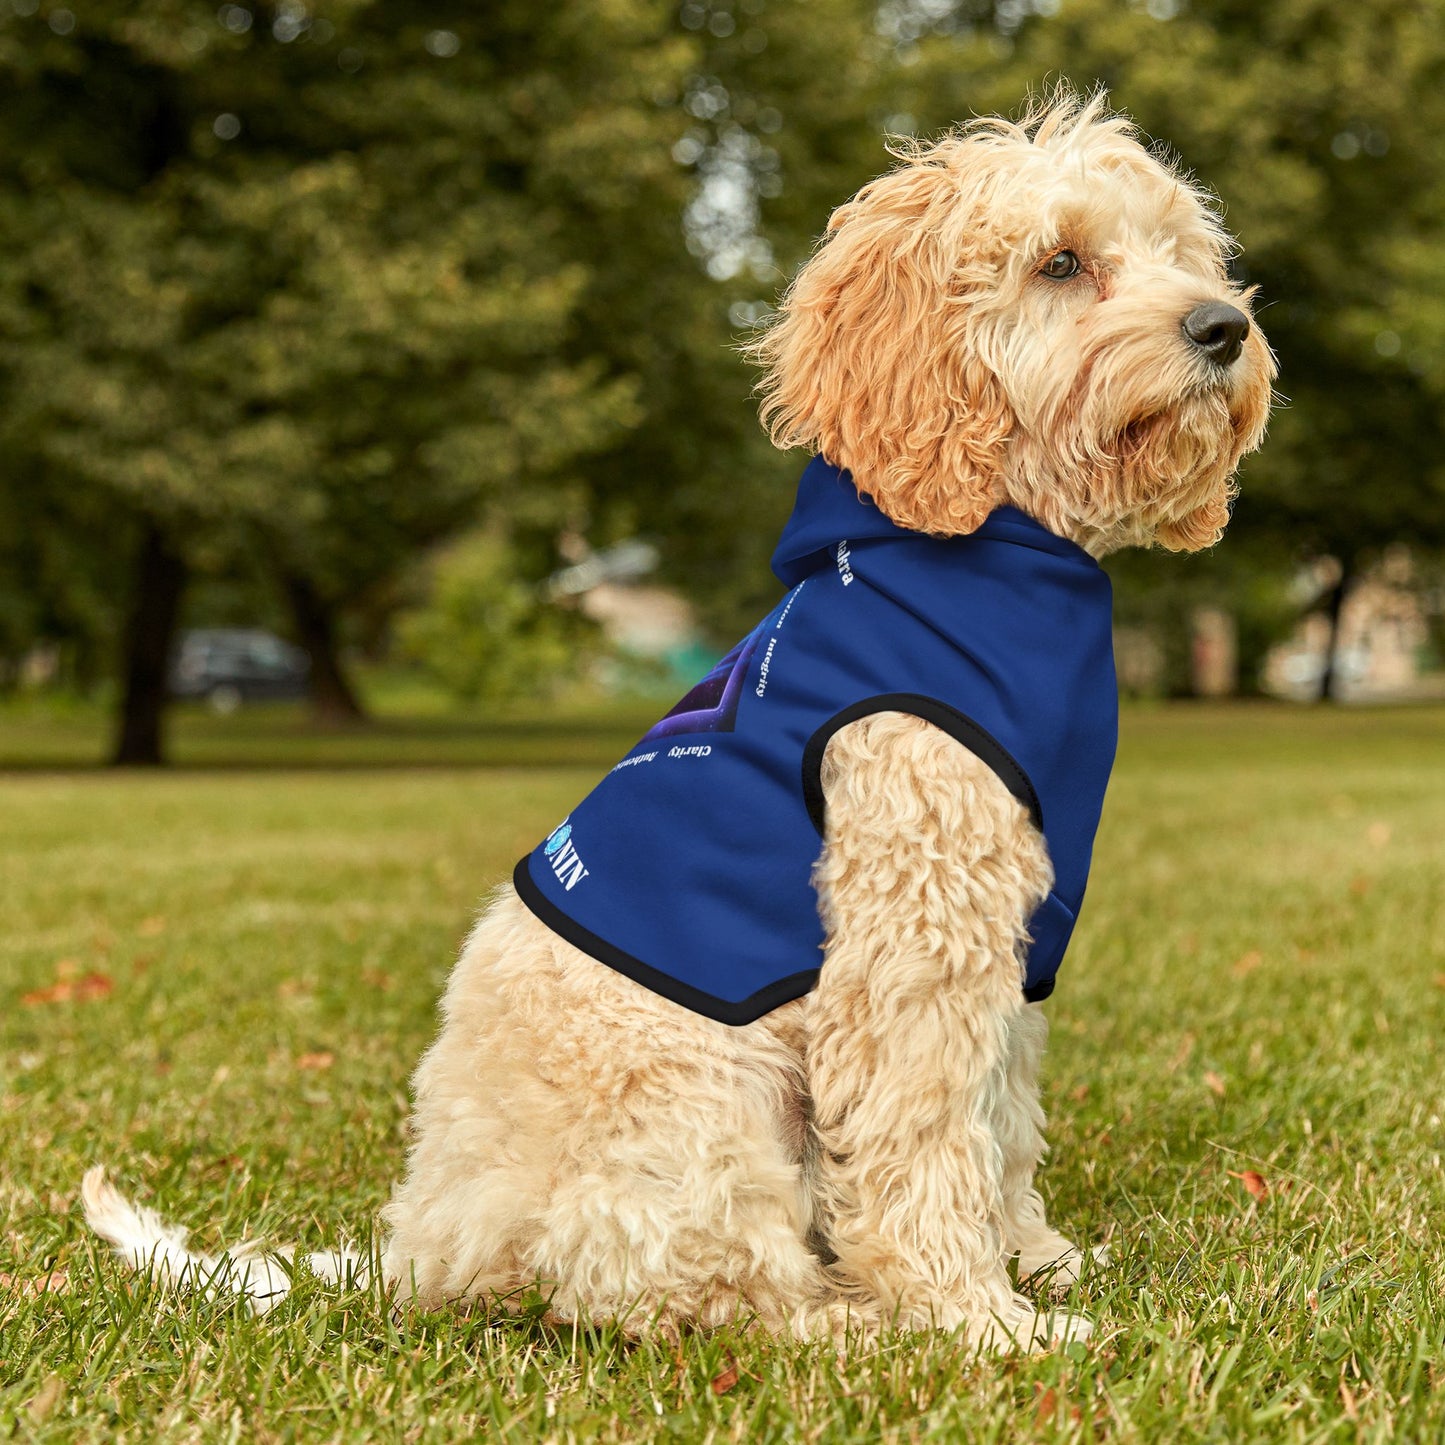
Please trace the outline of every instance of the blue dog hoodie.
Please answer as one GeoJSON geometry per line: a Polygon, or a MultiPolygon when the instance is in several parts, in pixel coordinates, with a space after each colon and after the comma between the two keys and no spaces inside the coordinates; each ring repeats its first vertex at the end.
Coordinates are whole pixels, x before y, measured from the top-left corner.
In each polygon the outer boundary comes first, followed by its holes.
{"type": "Polygon", "coordinates": [[[1049,995],[1082,899],[1118,732],[1109,579],[1087,552],[1010,506],[999,508],[970,536],[941,539],[902,529],[857,492],[849,474],[818,458],[808,466],[773,560],[774,573],[791,589],[774,610],[652,729],[517,869],[513,879],[524,903],[559,936],[667,998],[726,1024],[743,1025],[812,989],[823,965],[823,932],[811,876],[826,824],[820,769],[827,740],[848,722],[882,710],[913,714],[949,733],[991,767],[1042,828],[1055,870],[1055,888],[1028,923],[1031,940],[1022,986],[1029,1001],[1049,995]]]}

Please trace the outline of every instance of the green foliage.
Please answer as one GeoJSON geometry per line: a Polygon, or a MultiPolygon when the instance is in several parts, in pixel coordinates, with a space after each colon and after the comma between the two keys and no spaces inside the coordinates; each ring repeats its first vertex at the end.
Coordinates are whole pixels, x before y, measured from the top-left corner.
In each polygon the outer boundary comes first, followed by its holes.
{"type": "Polygon", "coordinates": [[[574,609],[568,611],[544,600],[536,584],[518,574],[514,553],[495,532],[479,532],[459,539],[429,562],[426,601],[399,614],[396,625],[401,654],[440,682],[454,698],[465,703],[494,702],[548,695],[563,683],[577,678],[585,662],[597,654],[600,644],[595,629],[574,609]]]}
{"type": "MultiPolygon", "coordinates": [[[[6,927],[0,939],[0,1434],[27,1441],[674,1441],[1203,1442],[1439,1441],[1445,1433],[1445,1316],[1438,1223],[1445,1209],[1437,1114],[1445,1021],[1440,882],[1445,873],[1445,797],[1439,765],[1440,709],[1307,711],[1257,707],[1125,710],[1121,754],[1079,931],[1049,1013],[1053,1030],[1044,1083],[1052,1146],[1042,1186],[1060,1228],[1113,1250],[1076,1299],[1100,1324],[1088,1348],[1013,1362],[977,1361],[954,1338],[911,1336],[863,1359],[728,1330],[670,1347],[453,1311],[396,1315],[370,1290],[331,1290],[310,1279],[263,1321],[225,1304],[158,1297],[86,1240],[74,1203],[82,1170],[104,1159],[138,1199],[190,1228],[201,1249],[250,1235],[329,1248],[344,1234],[366,1243],[405,1154],[405,1078],[434,1033],[436,998],[484,889],[540,838],[636,735],[637,715],[615,718],[606,750],[546,714],[459,740],[459,731],[355,740],[398,767],[204,771],[161,778],[47,774],[6,781],[6,927]],[[54,988],[58,963],[110,978],[109,995],[20,1005],[21,995],[54,988]],[[1257,1202],[1235,1176],[1250,1169],[1271,1186],[1257,1202]],[[740,1370],[731,1390],[712,1389],[733,1356],[740,1370]]],[[[299,760],[305,732],[238,739],[230,758],[299,760]]],[[[242,712],[225,727],[269,727],[242,712]]]]}
{"type": "Polygon", "coordinates": [[[92,5],[64,38],[37,16],[0,19],[0,82],[9,87],[0,132],[0,351],[5,439],[62,487],[95,489],[166,524],[183,539],[222,537],[273,556],[343,602],[386,582],[417,548],[493,507],[524,496],[539,521],[556,518],[572,462],[638,422],[638,380],[568,343],[590,273],[580,235],[557,224],[543,197],[565,156],[605,177],[630,207],[646,200],[637,157],[662,152],[665,120],[644,97],[651,73],[676,69],[684,56],[641,6],[498,7],[456,32],[431,31],[419,6],[335,5],[299,35],[285,28],[287,6],[237,32],[226,15],[153,3],[92,5]],[[591,46],[629,49],[635,64],[614,76],[591,65],[591,46]]]}

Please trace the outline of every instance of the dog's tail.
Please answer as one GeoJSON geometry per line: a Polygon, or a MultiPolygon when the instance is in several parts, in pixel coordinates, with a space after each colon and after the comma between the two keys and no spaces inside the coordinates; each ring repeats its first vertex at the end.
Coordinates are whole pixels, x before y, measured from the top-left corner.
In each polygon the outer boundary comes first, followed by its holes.
{"type": "MultiPolygon", "coordinates": [[[[295,1252],[291,1247],[268,1250],[253,1241],[215,1256],[195,1253],[187,1248],[187,1229],[166,1223],[154,1210],[132,1204],[107,1180],[105,1166],[97,1165],[88,1170],[82,1181],[81,1197],[86,1222],[126,1263],[160,1282],[177,1288],[199,1290],[208,1298],[231,1296],[244,1298],[254,1314],[264,1314],[285,1298],[291,1286],[295,1252]]],[[[370,1260],[353,1249],[344,1248],[305,1255],[310,1271],[329,1283],[364,1285],[370,1277],[370,1260]]]]}

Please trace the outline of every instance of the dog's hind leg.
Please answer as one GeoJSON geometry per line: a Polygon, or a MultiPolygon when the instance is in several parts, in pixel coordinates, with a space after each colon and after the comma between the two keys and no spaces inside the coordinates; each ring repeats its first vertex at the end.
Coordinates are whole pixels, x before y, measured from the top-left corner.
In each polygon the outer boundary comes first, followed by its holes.
{"type": "Polygon", "coordinates": [[[822,1266],[807,1245],[810,1195],[803,1178],[804,1126],[800,1000],[745,1028],[730,1028],[675,1005],[583,954],[543,926],[506,887],[479,924],[447,988],[442,1032],[418,1069],[409,1172],[385,1213],[392,1232],[383,1269],[405,1297],[427,1305],[461,1297],[502,1305],[534,1290],[549,1298],[555,1319],[618,1320],[629,1332],[674,1334],[685,1324],[716,1325],[751,1316],[770,1329],[784,1330],[800,1301],[822,1293],[822,1266]]]}
{"type": "Polygon", "coordinates": [[[1005,1159],[996,1126],[1012,1027],[1023,1009],[1019,963],[1028,920],[1052,879],[1042,839],[993,772],[955,740],[913,717],[880,713],[846,726],[830,743],[822,774],[827,806],[826,841],[816,872],[827,942],[821,978],[811,1002],[808,1062],[818,1144],[819,1201],[836,1272],[865,1298],[907,1327],[966,1327],[971,1341],[991,1347],[1036,1346],[1087,1335],[1088,1322],[1067,1315],[1042,1316],[1012,1289],[1006,1269],[1005,1159]]]}
{"type": "MultiPolygon", "coordinates": [[[[629,1331],[675,1336],[684,1325],[711,1327],[749,1320],[772,1332],[785,1331],[799,1302],[824,1294],[823,1268],[808,1246],[810,1197],[804,1180],[800,1050],[790,1046],[784,1020],[775,1015],[743,1028],[730,1028],[690,1013],[587,960],[577,982],[586,988],[591,1013],[572,1010],[578,1034],[570,1045],[550,1053],[543,1066],[580,1104],[549,1199],[523,1252],[534,1274],[556,1282],[552,1311],[560,1318],[615,1318],[629,1331]]],[[[791,1015],[803,1007],[797,1003],[777,1012],[791,1015]]]]}

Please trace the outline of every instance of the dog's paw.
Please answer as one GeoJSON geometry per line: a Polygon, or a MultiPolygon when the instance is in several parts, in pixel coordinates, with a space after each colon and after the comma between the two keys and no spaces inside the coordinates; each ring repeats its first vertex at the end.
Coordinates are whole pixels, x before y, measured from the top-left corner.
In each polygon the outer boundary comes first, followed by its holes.
{"type": "Polygon", "coordinates": [[[1035,1333],[1035,1348],[1043,1349],[1064,1347],[1070,1344],[1086,1342],[1090,1337],[1094,1328],[1092,1320],[1082,1314],[1060,1311],[1056,1311],[1038,1317],[1038,1326],[1035,1333]]]}
{"type": "Polygon", "coordinates": [[[1060,1311],[1052,1312],[1041,1311],[1034,1302],[1022,1296],[1014,1296],[1006,1309],[994,1315],[984,1327],[971,1333],[970,1337],[981,1350],[996,1352],[1040,1352],[1087,1340],[1093,1329],[1092,1322],[1085,1316],[1060,1311]]]}
{"type": "Polygon", "coordinates": [[[1109,1261],[1109,1249],[1107,1245],[1097,1245],[1086,1253],[1061,1239],[1059,1243],[1065,1246],[1062,1250],[1021,1252],[1019,1257],[1018,1272],[1019,1283],[1045,1288],[1056,1293],[1066,1292],[1077,1282],[1084,1270],[1086,1259],[1099,1266],[1109,1261]]]}

